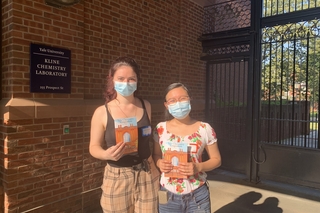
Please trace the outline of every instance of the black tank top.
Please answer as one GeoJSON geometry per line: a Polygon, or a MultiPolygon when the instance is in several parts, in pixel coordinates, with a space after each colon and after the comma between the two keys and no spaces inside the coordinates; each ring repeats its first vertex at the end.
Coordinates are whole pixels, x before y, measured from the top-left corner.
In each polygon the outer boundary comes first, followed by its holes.
{"type": "MultiPolygon", "coordinates": [[[[147,159],[151,154],[151,152],[149,144],[151,136],[151,129],[150,120],[147,113],[144,103],[144,101],[139,98],[142,104],[143,110],[143,115],[141,119],[137,122],[138,128],[138,153],[130,155],[126,155],[117,161],[107,160],[107,161],[111,166],[122,167],[128,167],[141,163],[143,159],[147,159]]],[[[114,120],[109,111],[108,110],[108,109],[106,105],[107,119],[107,124],[105,134],[105,140],[107,147],[108,148],[115,145],[116,143],[114,120]]]]}

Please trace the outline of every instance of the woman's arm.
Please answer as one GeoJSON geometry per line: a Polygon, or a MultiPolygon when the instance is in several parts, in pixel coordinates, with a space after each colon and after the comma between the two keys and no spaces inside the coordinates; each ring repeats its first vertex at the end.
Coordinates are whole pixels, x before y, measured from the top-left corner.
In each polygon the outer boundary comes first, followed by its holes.
{"type": "Polygon", "coordinates": [[[209,158],[207,161],[200,163],[197,164],[199,165],[196,165],[198,171],[201,172],[210,171],[217,168],[221,165],[221,158],[220,153],[218,148],[218,144],[216,141],[214,144],[210,145],[208,145],[205,147],[208,154],[209,158]]]}
{"type": "Polygon", "coordinates": [[[221,164],[221,158],[217,142],[214,142],[216,143],[210,145],[206,145],[206,147],[205,148],[209,156],[209,158],[207,161],[199,163],[190,162],[186,163],[180,163],[178,167],[179,171],[182,175],[186,175],[188,176],[196,174],[196,173],[210,171],[214,169],[219,167],[221,164]]]}
{"type": "Polygon", "coordinates": [[[158,164],[158,160],[161,159],[162,159],[162,154],[159,143],[155,142],[152,143],[154,143],[153,147],[154,145],[153,154],[153,159],[157,167],[159,168],[158,164]]]}
{"type": "Polygon", "coordinates": [[[104,138],[104,134],[106,127],[107,119],[105,106],[99,106],[95,111],[92,117],[91,122],[90,136],[89,151],[92,156],[98,159],[103,160],[118,160],[122,155],[124,150],[125,144],[126,143],[120,143],[105,150],[103,144],[105,143],[104,138]]]}

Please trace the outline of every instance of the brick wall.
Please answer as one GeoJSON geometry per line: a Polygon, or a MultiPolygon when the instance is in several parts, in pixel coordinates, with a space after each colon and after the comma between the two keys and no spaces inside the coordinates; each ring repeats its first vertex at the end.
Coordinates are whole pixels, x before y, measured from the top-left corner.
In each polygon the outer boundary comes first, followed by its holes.
{"type": "Polygon", "coordinates": [[[163,91],[171,83],[178,81],[185,83],[193,94],[193,116],[203,119],[203,104],[205,84],[205,64],[199,60],[201,52],[201,43],[196,39],[202,34],[202,8],[188,0],[169,1],[165,0],[138,0],[116,1],[82,0],[79,4],[65,8],[56,8],[46,5],[43,0],[23,0],[19,1],[7,0],[2,2],[2,97],[0,110],[2,115],[0,133],[2,139],[1,154],[1,183],[3,191],[0,207],[6,212],[90,212],[100,208],[99,200],[101,193],[100,188],[104,163],[91,157],[88,152],[89,133],[91,116],[95,108],[103,103],[102,95],[108,66],[113,59],[121,55],[133,56],[141,66],[142,73],[138,95],[149,100],[152,104],[153,111],[152,116],[153,125],[162,120],[163,110],[163,91]],[[72,56],[71,78],[71,94],[40,93],[30,93],[29,80],[29,43],[36,43],[71,49],[72,56]],[[70,134],[63,135],[62,128],[67,123],[70,127],[70,134]]]}

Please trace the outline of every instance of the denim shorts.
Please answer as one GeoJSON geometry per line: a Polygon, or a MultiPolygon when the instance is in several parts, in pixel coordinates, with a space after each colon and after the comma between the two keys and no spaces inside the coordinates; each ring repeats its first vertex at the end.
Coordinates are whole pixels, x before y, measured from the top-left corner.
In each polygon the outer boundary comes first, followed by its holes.
{"type": "MultiPolygon", "coordinates": [[[[181,195],[172,193],[173,192],[168,191],[168,202],[165,204],[159,204],[159,213],[211,213],[210,194],[207,184],[204,184],[192,192],[185,194],[181,195]]],[[[162,192],[167,190],[163,187],[161,187],[162,192]]]]}

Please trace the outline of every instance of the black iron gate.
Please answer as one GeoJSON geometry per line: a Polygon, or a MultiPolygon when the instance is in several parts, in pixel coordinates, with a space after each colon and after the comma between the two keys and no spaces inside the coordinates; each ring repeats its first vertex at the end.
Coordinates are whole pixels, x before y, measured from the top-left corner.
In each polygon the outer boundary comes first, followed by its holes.
{"type": "Polygon", "coordinates": [[[206,33],[200,38],[203,46],[203,56],[200,58],[207,61],[206,92],[206,117],[217,133],[219,142],[219,146],[223,162],[222,167],[231,170],[246,173],[250,173],[250,158],[251,142],[248,138],[247,125],[248,120],[247,116],[248,102],[248,96],[250,53],[250,0],[239,0],[237,1],[220,1],[210,7],[207,7],[205,11],[207,21],[205,25],[206,33]]]}
{"type": "Polygon", "coordinates": [[[248,58],[244,57],[242,59],[238,58],[230,58],[229,60],[211,61],[207,66],[207,79],[210,83],[207,88],[207,98],[208,96],[207,109],[208,114],[207,116],[218,135],[223,164],[223,168],[233,168],[231,169],[242,173],[248,171],[246,167],[250,160],[250,142],[246,140],[246,112],[248,101],[247,102],[248,66],[248,58]]]}
{"type": "MultiPolygon", "coordinates": [[[[319,95],[320,47],[320,19],[316,19],[314,15],[310,15],[311,1],[305,5],[306,12],[300,11],[299,18],[299,22],[292,23],[292,17],[289,24],[285,19],[285,15],[289,15],[282,12],[291,5],[282,5],[277,7],[278,18],[273,20],[267,18],[262,20],[261,51],[262,49],[261,65],[261,141],[268,143],[319,149],[318,112],[319,95]]],[[[297,12],[298,8],[303,9],[303,4],[292,3],[292,11],[297,12]]],[[[264,16],[270,16],[273,12],[267,8],[264,11],[264,16]]],[[[319,11],[316,7],[313,12],[319,11]]],[[[317,6],[315,0],[313,6],[317,6]]]]}
{"type": "Polygon", "coordinates": [[[319,118],[318,108],[320,89],[320,42],[319,38],[320,30],[319,16],[320,12],[320,0],[253,0],[219,0],[215,5],[205,8],[206,20],[204,33],[201,37],[203,48],[203,60],[207,61],[207,76],[206,117],[216,130],[219,138],[219,146],[221,150],[223,163],[222,168],[245,173],[250,181],[258,182],[262,179],[269,179],[276,180],[320,188],[320,171],[316,168],[320,167],[319,132],[318,122],[319,118]]]}
{"type": "Polygon", "coordinates": [[[259,135],[256,139],[261,149],[258,157],[263,163],[257,166],[257,174],[260,179],[271,179],[314,187],[320,187],[319,177],[320,173],[317,169],[320,165],[320,155],[318,119],[319,115],[318,105],[319,101],[320,59],[320,0],[295,1],[283,0],[265,0],[262,5],[260,32],[261,63],[260,89],[259,135]]]}

